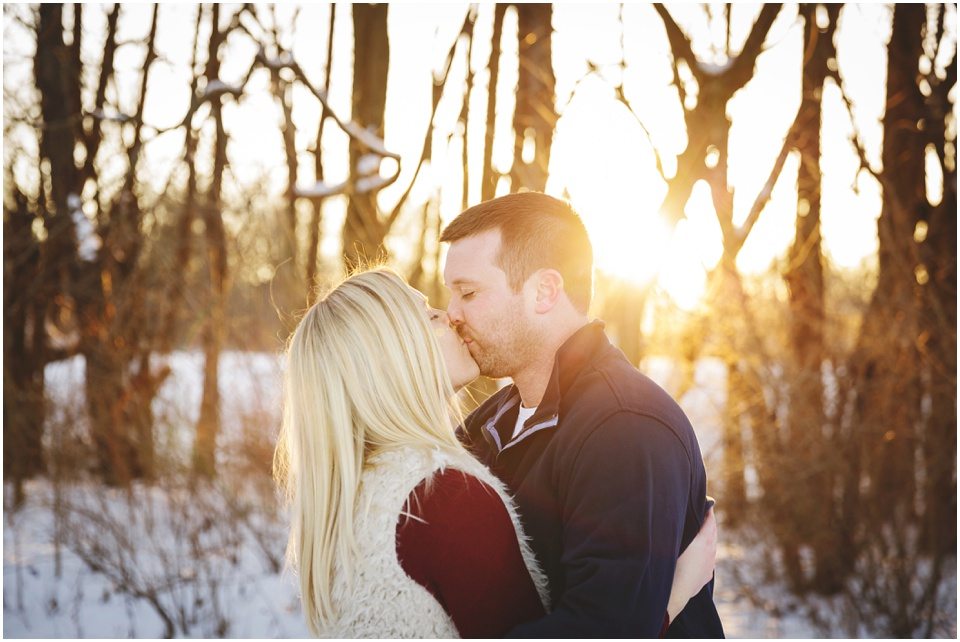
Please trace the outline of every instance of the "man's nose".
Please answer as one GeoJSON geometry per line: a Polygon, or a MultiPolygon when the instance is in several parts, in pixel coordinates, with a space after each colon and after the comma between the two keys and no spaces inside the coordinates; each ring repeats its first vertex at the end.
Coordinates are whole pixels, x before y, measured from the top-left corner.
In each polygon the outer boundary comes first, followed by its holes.
{"type": "Polygon", "coordinates": [[[451,299],[446,312],[449,323],[456,327],[458,327],[463,324],[464,320],[463,321],[462,311],[459,305],[452,299],[451,299]]]}

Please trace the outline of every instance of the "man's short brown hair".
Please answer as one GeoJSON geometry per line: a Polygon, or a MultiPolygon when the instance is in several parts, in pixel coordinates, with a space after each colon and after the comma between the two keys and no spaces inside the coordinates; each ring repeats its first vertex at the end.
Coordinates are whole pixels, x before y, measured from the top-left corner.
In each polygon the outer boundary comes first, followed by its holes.
{"type": "Polygon", "coordinates": [[[504,196],[481,203],[462,212],[446,228],[439,239],[443,242],[451,242],[494,229],[500,229],[501,245],[497,263],[506,274],[513,291],[519,291],[528,277],[538,269],[549,268],[557,270],[563,278],[565,291],[573,304],[581,312],[586,313],[592,297],[592,248],[585,228],[579,216],[568,203],[539,192],[524,192],[504,196]]]}

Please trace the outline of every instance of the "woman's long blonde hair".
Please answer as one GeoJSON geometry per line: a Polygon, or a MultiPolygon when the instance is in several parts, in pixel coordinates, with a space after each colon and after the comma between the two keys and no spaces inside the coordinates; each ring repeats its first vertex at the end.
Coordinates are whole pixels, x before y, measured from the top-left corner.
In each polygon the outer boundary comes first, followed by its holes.
{"type": "Polygon", "coordinates": [[[437,340],[428,321],[422,298],[396,274],[382,267],[351,275],[310,308],[289,340],[282,426],[274,461],[275,474],[286,492],[292,519],[287,558],[299,571],[303,605],[310,629],[316,636],[337,615],[332,593],[335,564],[348,579],[356,552],[354,515],[363,467],[379,451],[406,446],[464,452],[451,427],[462,419],[437,340]]]}

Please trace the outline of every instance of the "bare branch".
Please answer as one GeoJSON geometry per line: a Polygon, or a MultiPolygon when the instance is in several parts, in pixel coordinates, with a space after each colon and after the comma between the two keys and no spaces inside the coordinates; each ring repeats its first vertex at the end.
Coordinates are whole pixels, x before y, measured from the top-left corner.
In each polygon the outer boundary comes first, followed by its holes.
{"type": "MultiPolygon", "coordinates": [[[[656,168],[663,181],[667,180],[663,167],[662,159],[658,150],[653,142],[652,135],[627,98],[624,89],[624,78],[626,66],[625,53],[625,26],[623,18],[624,6],[622,2],[619,6],[618,18],[620,29],[620,37],[619,41],[621,58],[619,62],[620,75],[616,84],[613,88],[618,101],[623,104],[635,119],[646,137],[655,156],[656,168]]],[[[571,99],[584,78],[595,72],[601,78],[606,80],[595,64],[588,60],[588,72],[577,82],[571,95],[571,99]]]]}
{"type": "Polygon", "coordinates": [[[774,21],[779,14],[782,4],[764,4],[746,40],[740,53],[732,59],[732,64],[730,68],[724,75],[730,79],[729,90],[731,95],[744,86],[753,77],[753,70],[757,58],[762,51],[762,46],[774,21]]]}
{"type": "Polygon", "coordinates": [[[399,163],[400,155],[383,148],[381,140],[354,122],[342,120],[330,106],[327,100],[326,92],[320,90],[311,82],[297,62],[294,61],[285,66],[293,71],[297,78],[321,103],[330,116],[345,133],[367,150],[395,160],[399,163]]]}
{"type": "Polygon", "coordinates": [[[786,136],[778,156],[765,183],[757,195],[749,213],[743,224],[735,230],[735,238],[733,242],[734,253],[739,252],[753,228],[758,219],[760,214],[771,198],[773,188],[782,172],[785,162],[794,143],[794,131],[799,113],[786,136]]]}
{"type": "MultiPolygon", "coordinates": [[[[433,125],[440,99],[446,86],[453,58],[457,45],[470,27],[470,17],[468,12],[459,32],[447,53],[442,75],[439,79],[435,77],[433,99],[430,116],[421,151],[414,174],[406,189],[392,209],[387,218],[388,223],[392,224],[398,217],[402,206],[408,197],[418,176],[427,153],[427,147],[430,141],[429,133],[433,125]]],[[[490,90],[495,91],[495,87],[490,90]]]]}
{"type": "Polygon", "coordinates": [[[852,104],[839,71],[831,70],[827,69],[827,77],[831,78],[837,85],[850,119],[851,125],[854,131],[851,137],[851,141],[857,153],[860,164],[860,169],[866,171],[877,180],[881,182],[881,173],[872,167],[866,156],[866,151],[856,126],[852,104]]]}
{"type": "Polygon", "coordinates": [[[630,102],[626,97],[622,83],[614,88],[616,99],[624,105],[635,119],[646,137],[654,154],[656,168],[659,174],[664,181],[668,181],[664,168],[661,156],[658,149],[654,143],[651,133],[637,113],[630,102]]]}
{"type": "MultiPolygon", "coordinates": [[[[107,32],[99,78],[96,92],[94,113],[102,113],[106,102],[106,89],[108,81],[113,74],[114,63],[116,48],[116,36],[120,7],[120,3],[116,3],[107,18],[107,32]]],[[[95,170],[94,161],[101,142],[100,123],[96,118],[92,123],[89,132],[85,132],[84,141],[86,152],[86,157],[81,175],[81,183],[95,176],[95,170]]]]}
{"type": "Polygon", "coordinates": [[[661,17],[665,16],[665,25],[668,36],[668,40],[671,36],[675,39],[671,41],[671,67],[673,74],[673,84],[677,89],[681,110],[686,111],[686,89],[683,81],[680,76],[679,64],[682,59],[690,70],[696,68],[695,60],[692,62],[686,60],[676,52],[680,50],[674,48],[674,44],[679,47],[688,51],[690,56],[693,57],[692,49],[690,48],[689,43],[664,8],[661,17]]]}
{"type": "Polygon", "coordinates": [[[470,100],[472,93],[474,81],[474,73],[471,65],[474,40],[473,34],[477,11],[477,4],[471,4],[468,14],[469,29],[465,35],[467,39],[466,60],[466,85],[459,120],[463,127],[462,161],[463,165],[461,209],[466,210],[468,206],[469,180],[469,130],[468,125],[470,100]]]}
{"type": "MultiPolygon", "coordinates": [[[[481,200],[490,200],[495,194],[496,186],[499,176],[493,165],[492,158],[492,151],[496,128],[495,119],[501,50],[502,30],[507,5],[500,3],[494,6],[493,29],[491,37],[491,49],[488,61],[488,90],[485,121],[485,133],[483,149],[483,159],[481,185],[481,200]]],[[[571,99],[580,83],[579,79],[571,95],[571,99]]]]}
{"type": "MultiPolygon", "coordinates": [[[[314,295],[313,286],[315,279],[320,240],[320,221],[322,213],[322,198],[318,198],[313,201],[309,232],[308,258],[306,264],[306,283],[308,287],[308,304],[311,304],[314,295]]],[[[336,15],[336,4],[331,2],[329,10],[329,24],[327,34],[328,38],[324,74],[324,94],[329,95],[331,79],[334,34],[336,15]]],[[[318,183],[324,180],[324,171],[322,153],[322,137],[328,113],[324,105],[321,110],[318,126],[314,153],[315,159],[315,179],[318,183]]]]}
{"type": "Polygon", "coordinates": [[[724,8],[724,12],[726,24],[725,35],[725,51],[728,58],[731,57],[730,43],[731,31],[731,25],[732,3],[725,3],[724,8]]]}
{"type": "MultiPolygon", "coordinates": [[[[865,149],[855,123],[851,101],[838,71],[828,70],[828,77],[832,78],[837,84],[848,113],[854,131],[851,137],[851,141],[857,153],[860,163],[860,169],[868,172],[881,186],[885,203],[902,218],[909,220],[909,216],[902,215],[907,209],[888,173],[874,169],[867,159],[865,149]]],[[[921,263],[922,259],[919,254],[919,246],[915,243],[909,243],[905,247],[909,255],[905,257],[900,257],[900,260],[907,260],[913,265],[921,263]]],[[[934,312],[941,318],[946,318],[939,301],[931,301],[934,312]]]]}
{"type": "Polygon", "coordinates": [[[125,187],[126,192],[132,189],[142,141],[142,129],[143,123],[142,118],[145,106],[150,70],[156,58],[155,46],[158,21],[158,4],[154,4],[151,21],[151,25],[147,43],[147,51],[143,65],[143,70],[137,112],[134,119],[135,127],[133,141],[128,151],[129,164],[125,187]]]}
{"type": "Polygon", "coordinates": [[[661,3],[654,3],[654,8],[663,22],[674,59],[675,82],[682,93],[680,80],[677,71],[677,58],[684,59],[699,84],[703,79],[703,72],[699,68],[697,58],[693,52],[690,40],[661,3]]]}

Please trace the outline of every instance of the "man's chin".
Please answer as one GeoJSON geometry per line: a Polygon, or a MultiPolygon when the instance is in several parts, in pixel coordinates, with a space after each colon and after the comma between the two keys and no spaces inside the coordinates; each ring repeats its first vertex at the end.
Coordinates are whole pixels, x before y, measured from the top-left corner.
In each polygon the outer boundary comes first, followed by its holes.
{"type": "Polygon", "coordinates": [[[485,377],[492,379],[500,379],[508,376],[500,364],[485,364],[478,360],[477,360],[480,367],[480,374],[485,377]]]}
{"type": "Polygon", "coordinates": [[[475,341],[471,341],[467,346],[468,350],[478,366],[480,375],[488,378],[495,379],[503,378],[509,375],[504,372],[505,369],[502,361],[490,359],[490,355],[486,353],[479,347],[475,341]]]}

